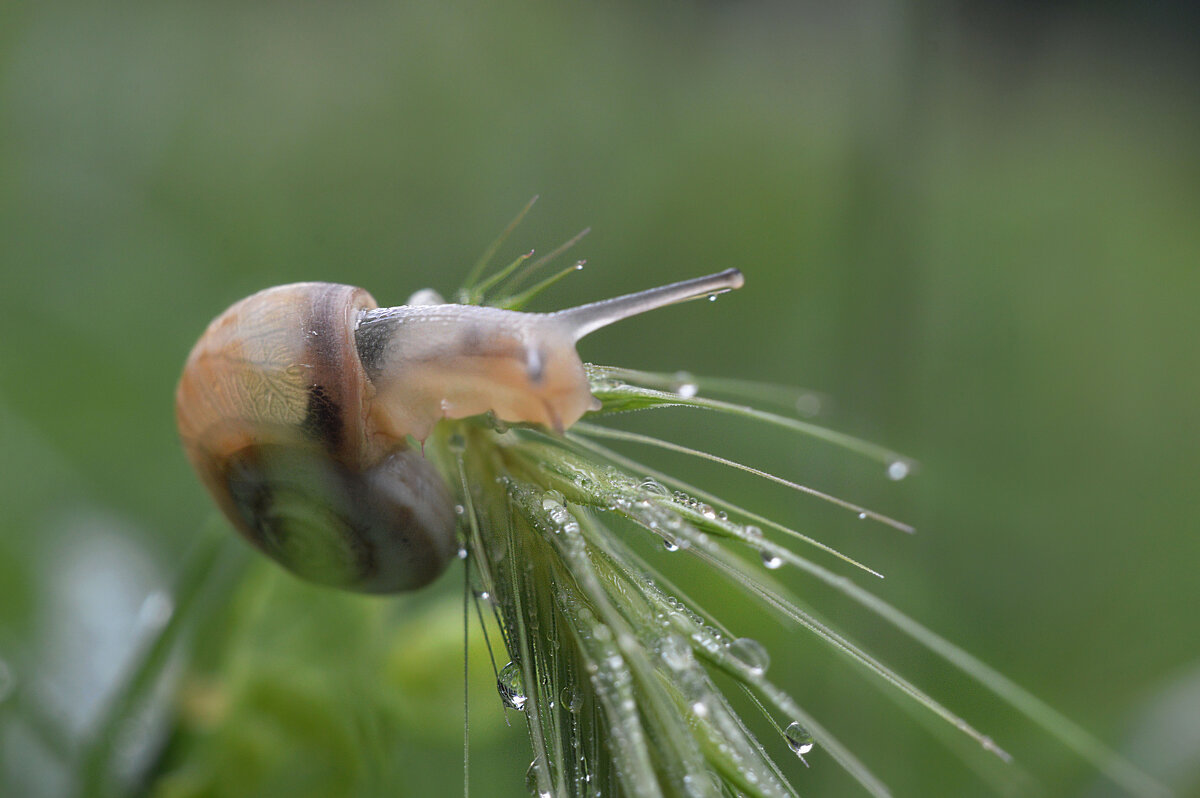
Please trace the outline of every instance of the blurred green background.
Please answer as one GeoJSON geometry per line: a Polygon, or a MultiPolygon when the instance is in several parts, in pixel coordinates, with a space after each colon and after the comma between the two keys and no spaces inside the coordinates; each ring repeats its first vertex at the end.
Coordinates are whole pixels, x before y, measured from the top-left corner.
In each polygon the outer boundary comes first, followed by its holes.
{"type": "MultiPolygon", "coordinates": [[[[122,668],[157,614],[148,597],[174,582],[184,553],[213,511],[175,441],[172,391],[186,353],[208,320],[234,300],[270,284],[315,279],[359,284],[393,305],[421,286],[451,292],[486,245],[532,194],[542,199],[501,255],[552,247],[586,225],[594,231],[573,251],[590,265],[538,301],[538,309],[556,308],[736,265],[748,276],[741,293],[628,321],[583,343],[584,358],[640,368],[759,379],[820,391],[825,423],[899,449],[922,462],[917,477],[891,484],[880,469],[827,447],[679,410],[627,423],[749,461],[915,523],[912,539],[763,485],[661,457],[654,461],[819,536],[888,574],[868,587],[1019,681],[1185,794],[1200,794],[1200,501],[1200,103],[1193,14],[1162,3],[1147,13],[1108,3],[1102,16],[1067,4],[985,12],[954,4],[855,2],[835,9],[770,3],[368,3],[0,3],[0,695],[0,795],[64,794],[74,738],[94,725],[122,668]],[[57,755],[23,708],[32,704],[68,741],[57,755]]],[[[395,702],[393,746],[372,755],[412,782],[387,794],[442,795],[461,790],[461,632],[456,569],[428,595],[388,602],[329,595],[279,579],[244,603],[278,610],[293,640],[254,640],[275,662],[246,656],[243,669],[308,667],[316,706],[297,725],[333,723],[336,707],[395,702]],[[366,676],[335,688],[375,634],[400,635],[385,647],[393,682],[366,676]],[[405,713],[405,692],[441,708],[405,713]]],[[[770,643],[774,675],[902,795],[975,795],[985,788],[927,727],[798,633],[748,616],[729,623],[770,643]]],[[[792,574],[787,582],[871,649],[1010,749],[1050,795],[1109,795],[1094,773],[1037,729],[883,625],[792,574]]],[[[477,662],[472,795],[521,796],[528,754],[522,725],[502,726],[482,659],[477,662]]],[[[802,795],[846,794],[850,782],[819,752],[791,773],[802,795]]],[[[246,735],[262,762],[288,735],[265,741],[246,735]]]]}

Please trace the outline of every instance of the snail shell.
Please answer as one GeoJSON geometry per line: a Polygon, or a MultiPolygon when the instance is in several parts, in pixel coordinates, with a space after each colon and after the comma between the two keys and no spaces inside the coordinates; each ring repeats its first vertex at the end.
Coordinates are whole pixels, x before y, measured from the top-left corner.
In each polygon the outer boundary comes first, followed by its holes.
{"type": "Polygon", "coordinates": [[[737,270],[730,271],[553,313],[526,313],[487,307],[444,304],[381,308],[364,289],[329,283],[300,283],[267,289],[234,304],[211,323],[189,356],[177,390],[175,414],[187,457],[227,518],[248,541],[301,578],[371,594],[407,590],[427,585],[445,569],[457,549],[452,498],[436,470],[408,440],[425,441],[437,421],[492,412],[503,421],[539,424],[561,431],[597,405],[574,345],[586,333],[644,310],[740,287],[743,278],[737,270]]]}

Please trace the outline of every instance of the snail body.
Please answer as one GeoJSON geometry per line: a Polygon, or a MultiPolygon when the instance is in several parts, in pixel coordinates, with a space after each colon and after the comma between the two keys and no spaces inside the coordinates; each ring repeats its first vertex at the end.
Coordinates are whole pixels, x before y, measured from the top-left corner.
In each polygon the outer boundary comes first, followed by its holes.
{"type": "Polygon", "coordinates": [[[381,309],[364,289],[329,283],[299,283],[266,289],[234,304],[211,323],[188,357],[176,394],[177,423],[188,458],[226,517],[247,540],[303,579],[353,590],[382,593],[419,588],[439,576],[457,551],[452,497],[435,469],[408,439],[424,442],[437,422],[491,412],[505,422],[538,424],[561,432],[599,404],[592,395],[575,344],[584,335],[609,323],[650,309],[741,287],[741,273],[730,271],[552,313],[528,313],[489,307],[448,304],[415,304],[381,309]]]}

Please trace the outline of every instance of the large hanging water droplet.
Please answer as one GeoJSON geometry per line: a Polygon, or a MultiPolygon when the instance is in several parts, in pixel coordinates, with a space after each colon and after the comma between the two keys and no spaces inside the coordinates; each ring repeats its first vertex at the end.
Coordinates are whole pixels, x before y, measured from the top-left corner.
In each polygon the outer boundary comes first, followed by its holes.
{"type": "Polygon", "coordinates": [[[787,726],[785,733],[785,737],[788,744],[791,749],[797,756],[801,757],[811,752],[815,744],[812,736],[798,721],[794,721],[787,726]]]}
{"type": "Polygon", "coordinates": [[[746,637],[735,639],[729,646],[729,654],[747,668],[753,676],[762,676],[770,665],[770,656],[767,650],[759,641],[746,637]]]}
{"type": "Polygon", "coordinates": [[[664,547],[667,552],[674,552],[678,551],[680,547],[679,543],[671,539],[664,539],[663,543],[664,547]]]}
{"type": "Polygon", "coordinates": [[[889,479],[896,481],[904,479],[911,471],[911,467],[907,462],[900,460],[894,460],[887,467],[887,475],[889,479]]]}
{"type": "Polygon", "coordinates": [[[523,690],[523,679],[520,667],[514,662],[510,662],[502,668],[497,677],[497,690],[506,707],[522,712],[528,700],[523,690]]]}
{"type": "Polygon", "coordinates": [[[767,550],[762,550],[760,553],[761,559],[765,567],[770,570],[775,570],[779,568],[783,565],[783,559],[767,550]]]}

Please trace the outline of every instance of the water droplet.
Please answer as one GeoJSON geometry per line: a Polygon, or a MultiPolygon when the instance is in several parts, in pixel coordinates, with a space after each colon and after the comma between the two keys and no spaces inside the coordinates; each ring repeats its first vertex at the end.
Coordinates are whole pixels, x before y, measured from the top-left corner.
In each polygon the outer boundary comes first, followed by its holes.
{"type": "Polygon", "coordinates": [[[461,516],[465,515],[466,509],[462,504],[456,504],[454,507],[454,511],[456,515],[461,516]]]}
{"type": "Polygon", "coordinates": [[[514,662],[510,662],[502,668],[497,677],[497,690],[506,707],[519,711],[523,710],[528,699],[523,690],[523,678],[519,666],[514,662]]]}
{"type": "Polygon", "coordinates": [[[465,560],[468,556],[468,550],[464,547],[460,547],[456,553],[457,558],[461,560],[465,560]]]}
{"type": "Polygon", "coordinates": [[[801,757],[810,752],[813,748],[815,744],[812,736],[798,721],[794,721],[787,726],[785,733],[785,737],[788,744],[791,749],[797,756],[801,757]]]}
{"type": "Polygon", "coordinates": [[[887,470],[887,475],[889,479],[896,481],[902,480],[909,475],[911,468],[909,464],[901,460],[895,460],[888,465],[887,470]]]}
{"type": "Polygon", "coordinates": [[[796,411],[801,415],[810,417],[819,414],[821,410],[821,400],[818,395],[811,393],[802,393],[797,398],[795,402],[796,411]]]}
{"type": "Polygon", "coordinates": [[[480,600],[491,603],[493,600],[493,598],[489,591],[484,590],[480,590],[475,592],[475,596],[480,600]]]}
{"type": "Polygon", "coordinates": [[[583,707],[583,697],[580,691],[570,685],[566,685],[561,691],[560,696],[562,706],[572,713],[578,712],[583,707]]]}
{"type": "Polygon", "coordinates": [[[153,629],[160,629],[168,622],[174,611],[174,602],[166,591],[153,591],[144,599],[138,613],[138,624],[153,629]]]}
{"type": "Polygon", "coordinates": [[[450,436],[447,442],[448,447],[452,452],[459,453],[465,452],[466,448],[466,442],[464,437],[460,434],[457,433],[450,436]]]}
{"type": "Polygon", "coordinates": [[[659,645],[659,653],[664,662],[672,669],[676,671],[682,671],[688,669],[693,662],[692,650],[683,639],[673,634],[663,639],[659,645]]]}
{"type": "Polygon", "coordinates": [[[866,512],[862,512],[858,513],[858,520],[863,520],[867,519],[868,515],[866,512]]]}
{"type": "Polygon", "coordinates": [[[760,527],[753,525],[746,525],[743,529],[744,534],[749,537],[756,538],[761,538],[763,534],[762,530],[760,527]]]}
{"type": "Polygon", "coordinates": [[[701,515],[710,520],[714,520],[718,517],[716,512],[709,504],[701,504],[698,509],[701,515]]]}
{"type": "Polygon", "coordinates": [[[525,785],[529,795],[539,798],[552,798],[552,794],[548,791],[540,791],[538,783],[538,773],[541,768],[541,758],[539,757],[531,761],[527,771],[525,781],[525,785]]]}
{"type": "Polygon", "coordinates": [[[706,703],[699,699],[692,704],[692,711],[697,717],[706,718],[709,714],[709,709],[706,703]]]}
{"type": "Polygon", "coordinates": [[[664,496],[670,495],[670,490],[656,480],[650,477],[646,477],[639,483],[638,487],[643,491],[657,495],[664,496]]]}
{"type": "Polygon", "coordinates": [[[548,512],[562,507],[564,498],[562,494],[554,489],[545,493],[542,500],[542,509],[548,512]]]}
{"type": "Polygon", "coordinates": [[[764,674],[769,666],[770,656],[765,647],[755,639],[746,637],[735,639],[729,646],[729,652],[731,656],[746,666],[750,673],[756,676],[760,676],[764,674]]]}
{"type": "Polygon", "coordinates": [[[673,540],[669,539],[664,539],[663,543],[664,547],[667,552],[674,552],[678,551],[680,547],[679,543],[673,540]]]}
{"type": "Polygon", "coordinates": [[[763,564],[768,570],[775,570],[780,568],[783,564],[783,559],[767,550],[762,550],[760,554],[763,564]]]}
{"type": "Polygon", "coordinates": [[[685,371],[676,372],[676,374],[670,388],[681,397],[686,399],[695,397],[698,392],[698,386],[693,375],[685,371]]]}
{"type": "Polygon", "coordinates": [[[710,294],[708,297],[708,301],[713,302],[715,302],[717,298],[717,294],[710,294]]]}

